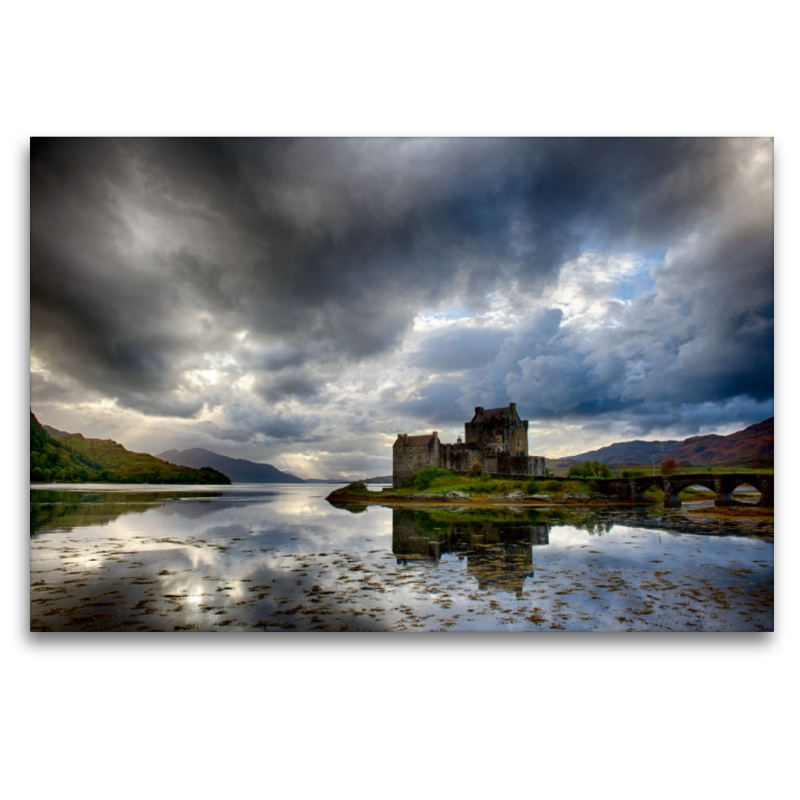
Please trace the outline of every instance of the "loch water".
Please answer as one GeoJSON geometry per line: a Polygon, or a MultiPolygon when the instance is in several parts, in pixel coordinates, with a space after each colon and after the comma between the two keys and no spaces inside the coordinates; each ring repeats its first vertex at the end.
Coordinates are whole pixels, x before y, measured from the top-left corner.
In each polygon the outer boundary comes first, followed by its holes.
{"type": "Polygon", "coordinates": [[[243,484],[225,487],[86,486],[31,487],[30,550],[30,625],[32,631],[764,631],[773,630],[774,533],[771,522],[749,516],[714,519],[700,502],[669,511],[660,506],[589,508],[418,509],[371,506],[333,507],[325,498],[334,485],[243,484]]]}

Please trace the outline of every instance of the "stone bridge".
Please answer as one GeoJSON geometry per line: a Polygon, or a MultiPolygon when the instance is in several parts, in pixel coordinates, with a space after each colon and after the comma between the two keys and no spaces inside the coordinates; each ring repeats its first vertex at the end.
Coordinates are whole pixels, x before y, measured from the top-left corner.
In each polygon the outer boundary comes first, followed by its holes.
{"type": "Polygon", "coordinates": [[[733,493],[736,488],[743,485],[751,486],[761,493],[761,498],[757,505],[764,507],[774,507],[774,474],[734,473],[718,475],[705,474],[657,476],[611,479],[593,479],[590,485],[602,494],[633,502],[646,500],[645,494],[652,486],[664,490],[664,506],[670,508],[679,508],[681,504],[680,492],[693,485],[704,486],[715,493],[715,506],[735,505],[733,493]]]}

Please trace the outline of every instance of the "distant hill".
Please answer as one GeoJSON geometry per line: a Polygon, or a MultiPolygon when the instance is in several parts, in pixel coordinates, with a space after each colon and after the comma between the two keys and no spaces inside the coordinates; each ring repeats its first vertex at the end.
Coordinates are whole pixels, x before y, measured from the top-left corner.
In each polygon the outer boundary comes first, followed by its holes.
{"type": "Polygon", "coordinates": [[[54,437],[42,426],[31,410],[30,417],[30,481],[35,482],[56,482],[63,483],[91,482],[127,483],[230,484],[230,478],[214,469],[190,469],[170,464],[149,454],[133,453],[114,441],[84,438],[81,434],[59,433],[54,437]]]}
{"type": "Polygon", "coordinates": [[[774,418],[770,418],[745,429],[725,436],[713,435],[698,436],[687,439],[666,456],[675,460],[678,464],[687,463],[694,465],[737,464],[760,466],[774,463],[774,418]]]}
{"type": "Polygon", "coordinates": [[[611,464],[643,465],[652,464],[654,452],[656,465],[667,459],[673,459],[680,465],[742,465],[757,466],[772,465],[774,461],[774,417],[725,436],[714,434],[692,437],[682,441],[656,441],[648,442],[639,440],[613,444],[603,448],[558,460],[574,462],[591,461],[595,460],[611,464]]]}
{"type": "Polygon", "coordinates": [[[234,483],[306,483],[303,479],[280,470],[269,464],[256,462],[224,456],[202,448],[193,448],[181,451],[171,450],[160,453],[158,457],[174,464],[190,467],[211,467],[220,471],[229,476],[234,483]]]}
{"type": "Polygon", "coordinates": [[[602,448],[577,455],[559,459],[579,462],[588,461],[598,461],[602,463],[627,464],[651,464],[655,454],[655,463],[659,464],[666,456],[682,444],[681,440],[651,441],[634,440],[629,442],[615,443],[602,448]]]}

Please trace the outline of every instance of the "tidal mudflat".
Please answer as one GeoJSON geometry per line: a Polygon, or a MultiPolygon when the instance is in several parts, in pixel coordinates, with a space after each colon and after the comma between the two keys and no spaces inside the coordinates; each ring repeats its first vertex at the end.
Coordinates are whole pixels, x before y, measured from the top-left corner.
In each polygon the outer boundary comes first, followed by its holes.
{"type": "Polygon", "coordinates": [[[331,486],[262,484],[190,490],[180,487],[74,486],[56,490],[31,487],[31,631],[767,631],[773,629],[773,530],[771,521],[732,514],[721,520],[705,512],[702,502],[669,512],[658,506],[620,509],[422,509],[371,507],[335,508],[325,500],[331,486]]]}

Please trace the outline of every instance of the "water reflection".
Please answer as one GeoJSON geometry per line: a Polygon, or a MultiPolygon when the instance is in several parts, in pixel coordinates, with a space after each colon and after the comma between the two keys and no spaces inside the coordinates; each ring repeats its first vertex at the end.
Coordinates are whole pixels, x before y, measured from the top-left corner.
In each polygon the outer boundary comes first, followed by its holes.
{"type": "Polygon", "coordinates": [[[75,527],[106,525],[125,514],[140,513],[162,505],[172,500],[195,496],[202,497],[219,496],[219,493],[152,491],[132,491],[128,492],[96,491],[47,490],[32,490],[30,508],[30,535],[49,530],[70,530],[75,527]]]}
{"type": "Polygon", "coordinates": [[[537,512],[530,512],[525,519],[503,519],[502,515],[480,512],[474,515],[442,512],[437,516],[425,512],[406,509],[393,509],[393,524],[392,550],[401,565],[420,559],[438,562],[444,554],[453,553],[466,562],[467,574],[475,578],[480,589],[507,591],[521,597],[525,579],[534,577],[532,548],[549,544],[549,523],[537,521],[537,512]]]}
{"type": "Polygon", "coordinates": [[[669,511],[652,507],[623,509],[574,508],[481,510],[395,509],[372,506],[348,510],[333,507],[323,499],[329,488],[298,486],[230,487],[215,491],[155,490],[31,491],[31,629],[36,630],[329,630],[760,630],[772,628],[772,527],[764,518],[712,518],[700,507],[669,511]]]}

